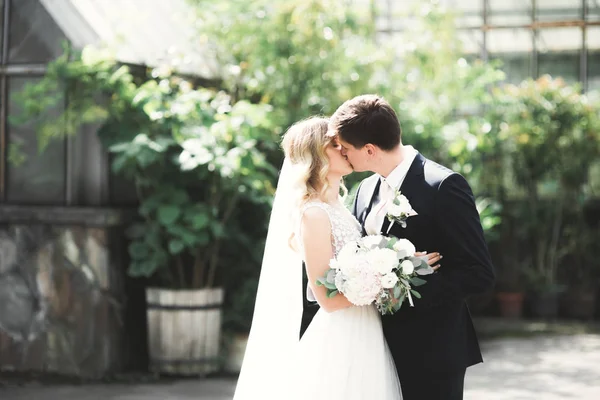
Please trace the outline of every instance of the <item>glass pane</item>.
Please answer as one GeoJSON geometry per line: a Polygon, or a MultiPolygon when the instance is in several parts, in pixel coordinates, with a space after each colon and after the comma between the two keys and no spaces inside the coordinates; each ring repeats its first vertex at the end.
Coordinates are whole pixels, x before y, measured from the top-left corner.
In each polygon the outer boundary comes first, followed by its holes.
{"type": "Polygon", "coordinates": [[[550,53],[540,54],[538,57],[538,65],[539,75],[548,74],[555,78],[560,77],[569,83],[575,83],[580,81],[580,56],[579,52],[575,53],[561,52],[563,53],[550,53]]]}
{"type": "Polygon", "coordinates": [[[596,0],[587,0],[588,12],[587,16],[587,20],[592,21],[596,21],[600,20],[600,1],[596,0]]]}
{"type": "Polygon", "coordinates": [[[582,16],[582,2],[579,0],[537,0],[537,19],[541,21],[552,21],[569,20],[580,19],[582,16]]]}
{"type": "Polygon", "coordinates": [[[582,50],[582,37],[583,39],[582,29],[578,27],[570,27],[568,28],[560,28],[544,29],[539,31],[537,42],[537,47],[539,52],[577,51],[582,50]]]}
{"type": "Polygon", "coordinates": [[[538,42],[538,71],[539,75],[549,74],[554,77],[561,77],[571,84],[580,81],[580,57],[582,46],[582,32],[581,28],[557,28],[555,29],[547,29],[539,31],[538,42]]]}
{"type": "Polygon", "coordinates": [[[11,0],[11,7],[9,41],[9,62],[14,63],[43,63],[51,60],[62,54],[62,42],[66,40],[66,37],[42,5],[39,0],[11,0]]]}
{"type": "Polygon", "coordinates": [[[503,29],[488,31],[488,51],[490,60],[499,60],[503,64],[501,68],[506,74],[506,81],[512,83],[518,83],[527,78],[532,77],[532,61],[533,45],[532,32],[525,29],[503,29]]]}
{"type": "Polygon", "coordinates": [[[479,27],[483,25],[483,0],[447,0],[445,4],[448,8],[457,14],[457,25],[460,27],[479,27]]]}
{"type": "Polygon", "coordinates": [[[511,26],[517,26],[532,23],[532,15],[531,0],[487,0],[489,4],[488,11],[488,23],[492,25],[511,26]]]}
{"type": "MultiPolygon", "coordinates": [[[[138,204],[138,200],[135,186],[132,181],[114,173],[111,168],[109,183],[109,201],[111,206],[133,206],[138,204]]],[[[113,158],[111,154],[110,158],[110,162],[112,165],[113,158]]]]}
{"type": "Polygon", "coordinates": [[[483,34],[481,30],[470,29],[468,30],[461,30],[457,32],[457,35],[462,44],[463,48],[463,53],[466,55],[472,55],[477,57],[481,57],[483,48],[483,34]]]}
{"type": "Polygon", "coordinates": [[[587,72],[588,78],[588,90],[600,90],[600,27],[589,27],[587,34],[588,58],[587,72]]]}
{"type": "MultiPolygon", "coordinates": [[[[0,44],[2,43],[4,32],[4,20],[3,16],[4,12],[3,13],[4,7],[4,0],[0,0],[0,44]]],[[[0,47],[0,54],[1,52],[1,45],[0,47]]]]}
{"type": "Polygon", "coordinates": [[[407,16],[414,16],[415,14],[419,14],[426,9],[427,5],[423,4],[424,2],[417,0],[405,0],[401,1],[391,0],[380,0],[380,3],[385,3],[388,5],[388,9],[393,18],[403,18],[407,16]],[[422,6],[426,6],[422,8],[422,6]]]}
{"type": "MultiPolygon", "coordinates": [[[[47,204],[60,205],[65,203],[65,147],[63,141],[52,141],[41,155],[38,151],[38,143],[36,137],[36,131],[33,124],[18,125],[9,123],[8,132],[8,146],[16,146],[25,157],[25,161],[17,165],[9,163],[7,167],[7,200],[12,203],[31,204],[47,204]]],[[[9,79],[9,115],[16,115],[20,112],[19,105],[15,100],[14,95],[20,91],[26,83],[39,81],[39,78],[29,78],[15,77],[9,79]]]]}
{"type": "Polygon", "coordinates": [[[525,29],[500,29],[487,32],[487,48],[489,53],[502,53],[525,52],[531,52],[533,48],[532,31],[525,29]]]}

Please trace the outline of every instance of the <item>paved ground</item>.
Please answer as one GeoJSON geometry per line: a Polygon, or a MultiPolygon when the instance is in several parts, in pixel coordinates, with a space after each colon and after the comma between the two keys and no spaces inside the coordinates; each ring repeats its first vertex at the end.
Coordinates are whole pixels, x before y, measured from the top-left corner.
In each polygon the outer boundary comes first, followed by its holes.
{"type": "MultiPolygon", "coordinates": [[[[600,335],[583,334],[564,336],[541,336],[519,339],[500,339],[484,342],[483,348],[485,363],[469,369],[467,374],[465,400],[565,400],[569,399],[590,400],[600,400],[600,335]]],[[[235,384],[234,380],[218,379],[216,380],[192,380],[164,383],[122,385],[50,386],[32,385],[22,388],[10,388],[0,389],[0,399],[5,400],[190,400],[231,400],[235,384]]]]}

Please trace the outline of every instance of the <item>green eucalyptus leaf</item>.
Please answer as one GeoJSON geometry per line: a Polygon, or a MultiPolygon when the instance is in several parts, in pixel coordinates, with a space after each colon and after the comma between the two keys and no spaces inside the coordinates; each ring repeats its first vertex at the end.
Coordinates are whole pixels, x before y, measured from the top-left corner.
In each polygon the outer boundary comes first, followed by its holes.
{"type": "Polygon", "coordinates": [[[410,278],[410,283],[414,286],[419,287],[417,286],[421,286],[427,283],[427,281],[426,281],[415,276],[415,277],[410,278]]]}

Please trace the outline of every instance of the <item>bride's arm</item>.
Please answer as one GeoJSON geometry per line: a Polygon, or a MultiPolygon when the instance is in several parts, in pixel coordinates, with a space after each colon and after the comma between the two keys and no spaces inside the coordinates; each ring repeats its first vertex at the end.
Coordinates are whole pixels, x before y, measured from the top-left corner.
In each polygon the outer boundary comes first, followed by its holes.
{"type": "Polygon", "coordinates": [[[315,207],[309,207],[303,214],[301,225],[301,239],[303,243],[305,261],[307,274],[310,286],[320,307],[329,312],[333,312],[353,305],[341,293],[331,298],[326,297],[326,288],[315,284],[316,280],[324,276],[329,267],[329,263],[333,256],[331,227],[328,215],[325,210],[315,207]]]}

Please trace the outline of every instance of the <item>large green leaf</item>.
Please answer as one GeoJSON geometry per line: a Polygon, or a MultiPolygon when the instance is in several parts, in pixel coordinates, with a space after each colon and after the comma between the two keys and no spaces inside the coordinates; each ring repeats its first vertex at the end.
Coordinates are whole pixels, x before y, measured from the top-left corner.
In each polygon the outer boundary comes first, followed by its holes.
{"type": "Polygon", "coordinates": [[[181,240],[173,239],[169,241],[169,252],[174,255],[181,253],[185,248],[185,245],[181,240]]]}
{"type": "Polygon", "coordinates": [[[158,208],[158,218],[161,224],[167,226],[172,224],[178,219],[181,214],[181,209],[177,206],[166,204],[168,205],[163,205],[158,208]]]}
{"type": "Polygon", "coordinates": [[[196,214],[191,218],[193,228],[197,230],[200,230],[206,228],[210,223],[210,219],[209,215],[205,213],[200,212],[196,214]]]}
{"type": "Polygon", "coordinates": [[[131,242],[128,247],[128,252],[132,259],[137,260],[141,260],[147,258],[149,250],[145,243],[145,242],[137,240],[131,242]]]}
{"type": "Polygon", "coordinates": [[[146,259],[148,260],[134,261],[129,266],[128,272],[131,276],[136,277],[149,277],[153,275],[160,266],[156,259],[146,259]]]}

